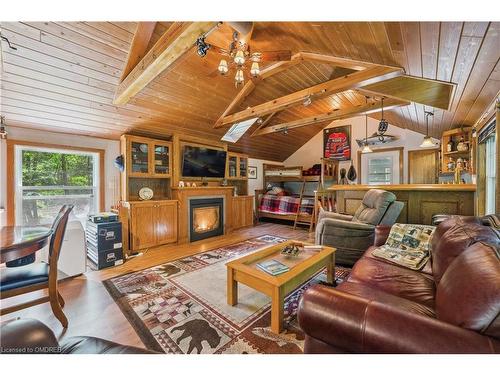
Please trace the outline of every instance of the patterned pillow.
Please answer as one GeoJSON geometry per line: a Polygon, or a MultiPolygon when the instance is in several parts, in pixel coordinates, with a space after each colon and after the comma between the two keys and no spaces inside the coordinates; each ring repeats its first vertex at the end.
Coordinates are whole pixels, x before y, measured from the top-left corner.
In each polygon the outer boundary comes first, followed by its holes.
{"type": "Polygon", "coordinates": [[[422,269],[430,258],[431,240],[435,227],[423,225],[405,224],[394,224],[391,229],[389,236],[385,244],[375,249],[372,253],[375,256],[405,267],[416,270],[422,269]]]}
{"type": "Polygon", "coordinates": [[[407,224],[403,224],[396,223],[392,227],[385,245],[392,248],[398,248],[402,250],[413,251],[421,251],[426,252],[430,251],[430,240],[435,229],[434,226],[407,224]]]}

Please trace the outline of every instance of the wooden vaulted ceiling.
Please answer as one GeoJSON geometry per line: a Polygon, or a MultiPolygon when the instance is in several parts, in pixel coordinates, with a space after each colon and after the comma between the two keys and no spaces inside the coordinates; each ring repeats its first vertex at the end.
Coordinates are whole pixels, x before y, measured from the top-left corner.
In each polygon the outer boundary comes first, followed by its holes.
{"type": "MultiPolygon", "coordinates": [[[[174,131],[217,140],[226,132],[228,126],[214,130],[213,126],[240,90],[234,87],[232,75],[221,77],[213,73],[221,56],[210,51],[205,58],[200,58],[192,48],[124,105],[113,105],[113,98],[120,81],[137,23],[131,22],[18,22],[1,24],[1,33],[17,47],[17,51],[9,49],[6,43],[2,42],[1,113],[6,116],[8,125],[112,138],[126,132],[165,137],[174,131]]],[[[450,110],[435,109],[416,103],[391,109],[385,113],[386,119],[393,125],[425,133],[424,109],[436,112],[430,123],[431,135],[438,137],[446,129],[462,125],[473,125],[500,91],[499,57],[500,53],[499,23],[475,22],[334,22],[330,23],[304,22],[256,22],[251,43],[253,50],[271,50],[290,49],[294,53],[303,51],[342,57],[371,63],[402,67],[407,75],[456,83],[450,110]]],[[[233,112],[244,109],[353,72],[347,69],[321,62],[302,61],[258,83],[255,88],[233,112]]],[[[330,122],[325,122],[294,129],[286,135],[278,133],[257,137],[247,134],[230,148],[258,158],[283,161],[330,122]]],[[[315,100],[308,106],[298,105],[281,111],[270,119],[268,126],[365,104],[365,96],[353,89],[315,100]]],[[[157,21],[148,48],[152,48],[172,23],[157,21]]],[[[371,117],[380,118],[380,113],[374,113],[371,117]]]]}

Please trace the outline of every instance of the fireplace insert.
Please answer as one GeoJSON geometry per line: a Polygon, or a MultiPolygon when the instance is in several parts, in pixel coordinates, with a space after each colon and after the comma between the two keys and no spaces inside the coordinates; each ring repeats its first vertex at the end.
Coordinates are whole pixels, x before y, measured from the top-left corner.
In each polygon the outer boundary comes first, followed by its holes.
{"type": "Polygon", "coordinates": [[[207,238],[224,234],[224,202],[223,198],[198,198],[189,200],[189,233],[190,242],[198,241],[207,238]]]}

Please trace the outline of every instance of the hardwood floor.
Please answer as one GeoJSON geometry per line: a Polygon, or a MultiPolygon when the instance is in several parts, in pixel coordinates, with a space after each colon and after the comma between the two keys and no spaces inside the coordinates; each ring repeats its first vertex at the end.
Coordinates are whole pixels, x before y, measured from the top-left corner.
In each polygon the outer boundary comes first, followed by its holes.
{"type": "MultiPolygon", "coordinates": [[[[61,282],[58,289],[66,302],[64,311],[69,321],[69,326],[65,331],[51,311],[49,304],[44,304],[2,316],[1,322],[18,317],[38,319],[48,325],[59,339],[80,335],[94,336],[118,342],[122,344],[144,347],[134,330],[106,290],[101,281],[116,276],[143,269],[177,259],[266,234],[270,234],[292,239],[307,241],[313,241],[313,234],[304,229],[293,230],[292,226],[270,223],[262,223],[256,226],[237,230],[228,235],[184,245],[166,245],[145,251],[144,255],[129,260],[122,265],[99,271],[90,271],[81,276],[61,282]]],[[[29,298],[36,298],[36,292],[25,296],[13,298],[2,302],[5,306],[21,302],[29,298]]]]}

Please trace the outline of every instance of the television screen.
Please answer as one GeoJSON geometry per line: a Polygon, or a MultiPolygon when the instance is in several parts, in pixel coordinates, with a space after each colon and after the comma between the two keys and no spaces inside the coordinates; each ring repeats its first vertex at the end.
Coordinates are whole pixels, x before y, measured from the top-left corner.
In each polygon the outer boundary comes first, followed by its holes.
{"type": "Polygon", "coordinates": [[[225,177],[226,157],[226,151],[208,148],[189,146],[184,146],[182,161],[182,177],[208,177],[223,178],[225,177]]]}

